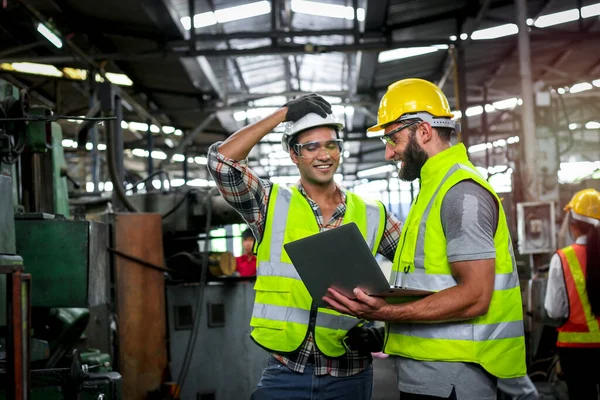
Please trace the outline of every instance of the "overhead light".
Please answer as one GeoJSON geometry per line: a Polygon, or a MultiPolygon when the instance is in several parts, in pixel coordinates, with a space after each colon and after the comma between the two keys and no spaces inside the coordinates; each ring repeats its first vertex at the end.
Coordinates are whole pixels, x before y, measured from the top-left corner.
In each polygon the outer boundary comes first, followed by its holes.
{"type": "Polygon", "coordinates": [[[383,63],[396,60],[417,56],[436,52],[439,50],[447,49],[449,47],[446,45],[437,45],[435,46],[403,48],[402,48],[383,51],[379,53],[378,60],[379,63],[383,63]]]}
{"type": "Polygon", "coordinates": [[[62,69],[62,71],[65,77],[75,80],[86,80],[88,75],[88,71],[83,69],[79,69],[75,68],[66,67],[62,69]]]}
{"type": "Polygon", "coordinates": [[[586,129],[600,129],[600,123],[595,121],[590,121],[586,123],[585,126],[586,129]]]}
{"type": "Polygon", "coordinates": [[[350,117],[354,115],[355,111],[354,107],[352,106],[346,106],[344,109],[344,113],[345,115],[350,117]]]}
{"type": "Polygon", "coordinates": [[[532,26],[534,24],[534,20],[532,18],[528,18],[526,19],[526,23],[528,26],[532,26]]]}
{"type": "Polygon", "coordinates": [[[592,84],[597,87],[600,87],[600,79],[599,79],[592,81],[592,84]]]}
{"type": "Polygon", "coordinates": [[[233,116],[236,121],[242,121],[246,119],[246,111],[236,111],[238,112],[234,112],[233,116]]]}
{"type": "Polygon", "coordinates": [[[586,6],[581,8],[581,17],[583,18],[587,18],[595,16],[600,15],[600,3],[597,3],[592,5],[586,6]]]}
{"type": "Polygon", "coordinates": [[[49,41],[55,46],[58,48],[62,48],[63,44],[62,40],[58,37],[59,36],[52,31],[52,30],[42,23],[38,23],[37,27],[37,31],[41,34],[49,41]]]}
{"type": "Polygon", "coordinates": [[[580,16],[579,9],[573,9],[564,11],[541,16],[536,19],[534,23],[534,26],[541,28],[547,27],[560,24],[577,20],[580,16]]]}
{"type": "Polygon", "coordinates": [[[149,153],[147,150],[136,148],[134,148],[131,152],[134,156],[141,157],[148,157],[149,153]]]}
{"type": "Polygon", "coordinates": [[[172,156],[172,160],[177,162],[181,162],[185,161],[186,158],[185,157],[183,154],[175,154],[172,156]]]}
{"type": "Polygon", "coordinates": [[[150,127],[150,131],[153,133],[160,133],[160,128],[156,125],[151,125],[150,127]]]}
{"type": "MultiPolygon", "coordinates": [[[[313,1],[299,0],[292,0],[291,5],[292,11],[296,13],[306,14],[325,17],[342,18],[349,20],[354,20],[354,11],[353,7],[325,3],[313,1]]],[[[364,21],[365,10],[362,8],[358,8],[356,15],[359,21],[364,21]]]]}
{"type": "Polygon", "coordinates": [[[194,179],[189,181],[186,183],[188,186],[199,187],[205,187],[209,186],[209,181],[205,179],[200,179],[199,177],[198,179],[194,179]]]}
{"type": "Polygon", "coordinates": [[[89,142],[87,142],[85,146],[86,150],[90,151],[94,149],[93,143],[89,142]]]}
{"type": "Polygon", "coordinates": [[[23,62],[19,63],[4,63],[0,64],[0,69],[25,73],[38,75],[59,77],[63,77],[63,73],[52,65],[23,62]]]}
{"type": "Polygon", "coordinates": [[[462,40],[466,40],[468,38],[468,34],[464,33],[463,32],[460,36],[461,41],[462,40]]]}
{"type": "Polygon", "coordinates": [[[148,129],[148,124],[144,123],[134,122],[129,122],[128,127],[132,130],[146,132],[148,129]]]}
{"type": "Polygon", "coordinates": [[[564,88],[561,87],[557,89],[557,92],[562,95],[563,94],[567,93],[566,92],[564,88]]]}
{"type": "Polygon", "coordinates": [[[187,162],[188,163],[193,164],[194,162],[194,157],[188,157],[187,162]]]}
{"type": "Polygon", "coordinates": [[[61,143],[63,147],[71,147],[74,141],[70,139],[63,139],[61,143]]]}
{"type": "Polygon", "coordinates": [[[383,136],[384,132],[384,131],[382,128],[381,130],[375,131],[367,131],[366,136],[369,138],[378,137],[383,136]]]}
{"type": "Polygon", "coordinates": [[[153,159],[165,160],[167,159],[167,155],[163,151],[157,150],[156,151],[152,151],[152,153],[151,154],[153,159]]]}
{"type": "Polygon", "coordinates": [[[123,121],[121,121],[121,128],[126,130],[127,128],[128,130],[129,126],[127,122],[123,121]]]}
{"type": "Polygon", "coordinates": [[[165,143],[168,147],[172,148],[174,147],[174,143],[170,138],[166,138],[164,141],[165,143]]]}
{"type": "Polygon", "coordinates": [[[201,156],[196,156],[195,158],[195,162],[200,165],[207,165],[208,162],[207,157],[201,156]]]}
{"type": "Polygon", "coordinates": [[[283,151],[270,152],[268,155],[269,158],[280,159],[289,157],[289,153],[282,150],[283,151]]]}
{"type": "Polygon", "coordinates": [[[453,35],[448,38],[452,41],[456,41],[457,40],[457,36],[453,35]]]}
{"type": "Polygon", "coordinates": [[[184,185],[185,184],[185,180],[180,178],[174,178],[176,179],[172,179],[170,182],[171,187],[179,187],[184,185]]]}
{"type": "Polygon", "coordinates": [[[174,132],[175,130],[175,128],[171,126],[164,126],[163,124],[162,129],[162,131],[166,134],[170,134],[174,132]]]}
{"type": "Polygon", "coordinates": [[[217,22],[222,23],[253,17],[271,13],[271,6],[270,2],[265,0],[266,1],[260,1],[248,4],[221,9],[214,12],[217,22]]]}
{"type": "Polygon", "coordinates": [[[369,169],[360,171],[357,172],[357,177],[360,178],[372,176],[386,173],[391,172],[396,169],[396,166],[388,164],[386,165],[385,165],[369,169]]]}
{"type": "Polygon", "coordinates": [[[495,39],[501,37],[512,35],[518,33],[518,26],[515,24],[503,24],[495,27],[477,30],[472,33],[471,38],[474,40],[484,40],[495,39]]]}
{"type": "Polygon", "coordinates": [[[174,132],[174,135],[177,136],[182,136],[183,134],[183,133],[180,129],[176,129],[174,132]]]}
{"type": "Polygon", "coordinates": [[[569,126],[569,130],[576,130],[578,128],[578,124],[576,123],[570,123],[569,126]]]}
{"type": "Polygon", "coordinates": [[[452,120],[460,119],[462,116],[462,112],[459,110],[455,110],[457,111],[452,111],[453,116],[452,120]]]}
{"type": "Polygon", "coordinates": [[[484,109],[486,113],[490,113],[495,112],[498,110],[490,104],[485,104],[484,109]]]}
{"type": "Polygon", "coordinates": [[[520,139],[518,136],[512,136],[514,137],[510,137],[507,139],[507,143],[510,144],[518,143],[520,139]]]}
{"type": "Polygon", "coordinates": [[[481,106],[472,106],[474,107],[469,107],[466,111],[466,116],[468,117],[482,114],[483,112],[483,107],[481,106]]]}
{"type": "Polygon", "coordinates": [[[105,151],[107,149],[107,145],[105,144],[100,143],[97,145],[97,149],[100,151],[105,151]]]}
{"type": "MultiPolygon", "coordinates": [[[[134,84],[128,76],[124,74],[107,72],[106,71],[105,75],[108,80],[112,83],[117,85],[126,86],[131,86],[134,84]]],[[[101,77],[98,73],[96,77],[97,82],[101,77]]]]}
{"type": "Polygon", "coordinates": [[[582,82],[584,83],[577,83],[570,87],[569,92],[572,93],[576,93],[585,91],[590,90],[593,88],[592,84],[591,84],[587,82],[582,82]]]}

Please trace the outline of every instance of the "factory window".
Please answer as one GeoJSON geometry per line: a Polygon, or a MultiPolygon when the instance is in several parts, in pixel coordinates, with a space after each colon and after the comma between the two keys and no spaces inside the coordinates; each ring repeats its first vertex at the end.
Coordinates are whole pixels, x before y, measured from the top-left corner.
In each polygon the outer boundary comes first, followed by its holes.
{"type": "Polygon", "coordinates": [[[193,324],[192,305],[186,305],[184,306],[175,306],[175,330],[190,330],[193,328],[193,324]]]}
{"type": "MultiPolygon", "coordinates": [[[[222,252],[229,251],[235,256],[240,256],[242,253],[241,234],[247,228],[247,224],[233,224],[220,228],[214,229],[210,231],[211,242],[210,243],[212,252],[222,252]]],[[[202,240],[199,241],[200,249],[203,249],[202,240]]]]}

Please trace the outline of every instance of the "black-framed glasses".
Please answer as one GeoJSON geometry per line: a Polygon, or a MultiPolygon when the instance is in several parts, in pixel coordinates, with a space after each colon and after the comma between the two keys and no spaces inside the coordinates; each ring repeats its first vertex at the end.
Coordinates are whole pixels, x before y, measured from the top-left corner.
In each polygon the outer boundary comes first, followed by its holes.
{"type": "Polygon", "coordinates": [[[395,147],[397,144],[393,137],[393,135],[394,135],[405,129],[420,123],[421,122],[423,122],[421,120],[417,120],[403,125],[398,128],[393,130],[386,134],[380,137],[381,141],[386,145],[390,145],[391,147],[395,147]]]}
{"type": "Polygon", "coordinates": [[[333,140],[321,141],[314,141],[303,143],[297,143],[293,146],[297,155],[303,158],[316,158],[320,153],[321,149],[325,149],[328,154],[333,157],[338,156],[341,152],[343,148],[343,139],[331,139],[333,140]]]}

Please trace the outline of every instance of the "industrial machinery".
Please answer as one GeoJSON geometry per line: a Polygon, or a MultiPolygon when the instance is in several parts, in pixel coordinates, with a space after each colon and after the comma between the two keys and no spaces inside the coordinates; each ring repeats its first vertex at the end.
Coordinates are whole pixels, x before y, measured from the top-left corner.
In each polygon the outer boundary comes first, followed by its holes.
{"type": "Polygon", "coordinates": [[[0,80],[0,297],[4,306],[0,308],[0,399],[122,399],[121,376],[112,370],[110,320],[109,234],[107,225],[92,221],[68,219],[69,213],[66,170],[61,142],[62,132],[50,110],[30,108],[26,97],[10,84],[0,80]]]}

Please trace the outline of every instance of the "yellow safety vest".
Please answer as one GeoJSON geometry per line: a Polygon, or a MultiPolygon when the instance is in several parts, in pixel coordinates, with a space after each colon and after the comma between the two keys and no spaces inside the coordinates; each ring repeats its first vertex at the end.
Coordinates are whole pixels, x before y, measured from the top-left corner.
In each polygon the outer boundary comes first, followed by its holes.
{"type": "Polygon", "coordinates": [[[446,241],[441,220],[441,204],[448,190],[461,181],[471,179],[493,194],[499,207],[498,225],[494,238],[496,253],[494,290],[488,312],[484,315],[470,320],[439,323],[400,323],[388,324],[385,349],[386,353],[418,360],[478,363],[492,375],[502,378],[520,377],[526,374],[524,333],[521,296],[518,275],[509,231],[501,202],[489,184],[482,178],[468,159],[464,145],[458,144],[429,159],[421,171],[420,193],[413,203],[402,232],[393,265],[392,282],[410,287],[438,291],[458,285],[452,274],[446,251],[446,241]]]}
{"type": "MultiPolygon", "coordinates": [[[[279,353],[293,352],[300,347],[307,335],[311,317],[314,322],[315,344],[322,353],[330,357],[342,356],[346,351],[341,341],[347,331],[361,322],[359,319],[325,308],[312,309],[312,299],[283,247],[284,244],[319,233],[319,227],[313,211],[306,198],[294,187],[290,188],[274,185],[269,200],[265,230],[261,241],[255,249],[257,253],[257,278],[254,288],[256,292],[252,318],[250,324],[253,328],[251,336],[258,344],[267,349],[279,353]]],[[[364,200],[352,193],[346,192],[346,210],[343,223],[355,222],[375,255],[379,246],[386,222],[385,210],[382,204],[364,200]]]]}

